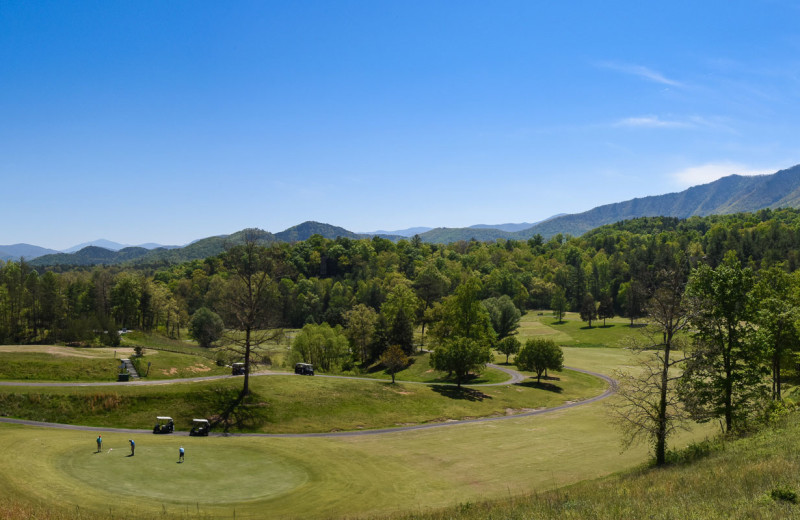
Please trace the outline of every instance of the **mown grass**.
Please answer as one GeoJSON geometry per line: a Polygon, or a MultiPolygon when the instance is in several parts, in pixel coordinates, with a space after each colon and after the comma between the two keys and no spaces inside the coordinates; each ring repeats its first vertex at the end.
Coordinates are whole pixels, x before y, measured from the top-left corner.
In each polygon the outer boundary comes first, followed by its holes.
{"type": "Polygon", "coordinates": [[[351,380],[334,378],[287,376],[263,376],[251,378],[252,397],[245,402],[238,402],[237,397],[242,384],[240,378],[230,378],[219,381],[162,386],[123,386],[111,388],[71,387],[47,388],[9,387],[0,392],[0,415],[49,422],[131,428],[151,428],[157,415],[168,415],[174,418],[179,429],[187,429],[193,418],[203,417],[219,423],[216,429],[274,433],[299,433],[370,429],[499,415],[506,415],[533,409],[551,407],[597,395],[605,389],[605,382],[581,373],[566,371],[554,386],[539,387],[531,383],[505,386],[465,388],[351,380]]]}
{"type": "MultiPolygon", "coordinates": [[[[430,353],[418,353],[410,356],[411,362],[406,368],[396,373],[397,381],[432,383],[455,383],[455,377],[447,377],[446,373],[434,370],[430,365],[430,353]]],[[[487,367],[479,373],[473,374],[463,384],[490,384],[503,382],[509,379],[508,375],[491,367],[487,367]]],[[[384,367],[377,362],[364,369],[345,373],[350,375],[386,380],[391,380],[391,375],[387,373],[384,367]]]]}
{"type": "Polygon", "coordinates": [[[204,357],[161,350],[144,349],[144,356],[136,358],[130,348],[124,347],[116,350],[109,348],[87,348],[56,346],[5,346],[0,349],[0,380],[13,381],[62,381],[89,382],[116,381],[121,358],[130,358],[135,362],[142,377],[151,380],[182,378],[202,376],[230,374],[230,368],[220,367],[212,360],[204,357]],[[148,363],[152,364],[148,372],[148,363]]]}
{"type": "Polygon", "coordinates": [[[118,372],[119,360],[114,359],[110,356],[105,357],[93,356],[80,357],[65,355],[57,355],[41,352],[0,352],[0,380],[15,381],[114,381],[118,372]]]}
{"type": "Polygon", "coordinates": [[[468,502],[443,510],[392,516],[393,519],[439,520],[455,518],[464,519],[606,519],[633,518],[676,519],[694,518],[710,520],[800,518],[800,505],[797,498],[800,493],[800,418],[795,413],[784,426],[766,429],[748,438],[726,442],[701,443],[683,452],[692,460],[659,469],[646,467],[595,481],[584,482],[552,491],[513,497],[509,500],[482,502],[468,502]]]}
{"type": "MultiPolygon", "coordinates": [[[[516,497],[601,477],[642,464],[646,459],[646,448],[639,446],[621,453],[618,433],[609,423],[604,401],[576,408],[531,417],[360,437],[294,438],[210,437],[201,439],[145,434],[136,435],[137,453],[130,466],[93,466],[96,433],[0,424],[0,517],[58,519],[79,517],[89,520],[101,518],[234,518],[277,518],[364,518],[424,511],[446,507],[445,517],[459,517],[463,505],[494,499],[517,503],[516,497]],[[243,456],[228,450],[239,450],[262,465],[264,487],[253,492],[250,500],[225,501],[226,492],[238,497],[236,478],[226,478],[243,456]],[[299,469],[307,473],[307,481],[278,496],[262,496],[273,488],[269,467],[277,473],[299,469]],[[175,469],[193,468],[202,446],[214,464],[200,466],[189,475],[175,475],[175,469]],[[183,490],[165,498],[160,485],[170,479],[179,479],[183,490]],[[177,445],[188,441],[186,464],[177,466],[177,445]],[[135,495],[119,492],[132,480],[138,482],[135,495]],[[219,503],[201,499],[209,492],[209,497],[222,496],[219,503]],[[194,488],[205,491],[194,496],[187,496],[194,488]],[[289,466],[271,463],[275,460],[290,461],[289,466]]],[[[627,362],[625,349],[565,349],[568,365],[605,371],[627,362]]],[[[320,392],[333,391],[320,383],[329,378],[264,376],[252,378],[255,383],[272,377],[305,386],[312,382],[320,392]]],[[[673,438],[670,446],[684,446],[687,442],[704,438],[714,427],[703,427],[673,438]]],[[[106,446],[125,450],[130,434],[104,434],[106,446]]],[[[428,388],[421,385],[392,385],[382,382],[352,381],[375,388],[428,388]]],[[[523,395],[526,387],[501,387],[523,395]]],[[[320,406],[317,419],[324,420],[325,408],[320,406]]],[[[239,389],[240,379],[232,379],[233,389],[239,389]]],[[[192,382],[176,386],[202,388],[192,382]]],[[[264,399],[267,387],[256,390],[264,399]]],[[[394,396],[396,404],[409,395],[394,396]]],[[[150,405],[156,402],[156,394],[151,394],[150,405]]]]}
{"type": "Polygon", "coordinates": [[[625,347],[630,338],[644,324],[638,323],[631,327],[628,319],[618,317],[606,320],[605,327],[602,321],[593,321],[590,329],[587,323],[580,320],[580,315],[570,312],[565,314],[561,322],[557,321],[550,311],[528,311],[521,319],[518,331],[518,339],[524,344],[526,339],[534,337],[549,337],[561,345],[575,347],[589,348],[604,347],[625,347]]]}
{"type": "Polygon", "coordinates": [[[188,337],[184,331],[183,336],[184,339],[176,339],[167,337],[157,333],[149,333],[141,331],[130,331],[121,336],[121,345],[127,347],[133,348],[139,346],[155,350],[166,351],[214,359],[216,353],[211,349],[201,347],[195,342],[188,337]]]}
{"type": "Polygon", "coordinates": [[[209,358],[160,350],[144,349],[144,355],[136,359],[140,374],[146,380],[180,379],[201,376],[224,375],[231,373],[231,369],[223,366],[218,366],[214,360],[209,358]]]}
{"type": "MultiPolygon", "coordinates": [[[[641,447],[620,453],[618,434],[610,427],[601,402],[540,416],[409,432],[345,438],[268,438],[236,437],[192,439],[169,436],[137,435],[137,456],[105,464],[100,454],[95,454],[94,433],[0,424],[0,510],[16,508],[26,511],[16,518],[69,518],[79,506],[82,518],[208,518],[234,518],[260,518],[364,518],[446,507],[460,505],[488,499],[508,500],[535,489],[541,492],[586,479],[593,479],[643,463],[645,452],[641,447]],[[253,480],[265,482],[248,499],[240,501],[239,480],[227,476],[241,467],[236,461],[249,457],[260,466],[253,480]],[[274,490],[274,475],[287,471],[296,486],[280,495],[264,496],[274,490]],[[187,448],[187,463],[177,465],[177,448],[182,442],[187,448]],[[166,497],[161,486],[170,486],[174,478],[183,489],[166,497]],[[197,471],[178,475],[177,471],[193,470],[200,454],[214,463],[197,465],[197,471]],[[304,471],[308,479],[299,485],[292,475],[304,471]],[[137,483],[133,494],[127,482],[137,483]],[[234,500],[224,498],[229,491],[234,500]]],[[[104,434],[105,445],[125,452],[130,434],[104,434]]],[[[673,439],[676,445],[705,435],[702,430],[673,439]]]]}

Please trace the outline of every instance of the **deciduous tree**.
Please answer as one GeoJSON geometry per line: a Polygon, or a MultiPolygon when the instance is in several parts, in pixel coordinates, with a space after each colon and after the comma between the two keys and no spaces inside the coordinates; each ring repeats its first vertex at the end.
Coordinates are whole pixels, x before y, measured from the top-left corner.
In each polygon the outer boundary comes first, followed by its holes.
{"type": "Polygon", "coordinates": [[[540,338],[534,338],[526,341],[525,345],[515,359],[515,363],[520,370],[536,372],[537,376],[537,384],[541,379],[541,375],[548,370],[554,370],[558,371],[563,370],[563,351],[553,340],[540,338]]]}
{"type": "Polygon", "coordinates": [[[224,324],[222,318],[216,313],[205,307],[202,307],[193,314],[189,327],[189,335],[196,340],[200,346],[208,348],[212,346],[222,335],[224,331],[224,324]]]}
{"type": "Polygon", "coordinates": [[[454,374],[458,388],[471,372],[480,372],[492,359],[490,347],[473,339],[461,336],[456,336],[444,340],[437,345],[430,357],[431,366],[437,370],[454,374]]]}
{"type": "Polygon", "coordinates": [[[751,290],[754,284],[754,276],[751,269],[742,267],[734,251],[729,251],[725,256],[722,263],[714,269],[704,264],[693,270],[687,288],[688,301],[691,306],[691,324],[694,330],[695,346],[692,359],[688,362],[680,387],[683,400],[694,419],[702,422],[715,418],[723,418],[725,431],[730,432],[743,423],[748,414],[752,412],[755,401],[766,394],[760,355],[752,336],[752,324],[753,310],[751,290]]]}
{"type": "Polygon", "coordinates": [[[395,376],[397,372],[405,368],[409,363],[409,358],[399,345],[390,345],[387,349],[380,357],[379,361],[392,376],[392,384],[395,384],[395,376]]]}
{"type": "Polygon", "coordinates": [[[562,322],[563,317],[567,310],[568,304],[565,293],[565,290],[560,286],[556,286],[553,292],[550,304],[558,323],[562,322]]]}
{"type": "Polygon", "coordinates": [[[358,354],[360,360],[363,364],[369,360],[369,346],[373,340],[378,319],[378,315],[374,309],[363,304],[359,304],[350,310],[344,313],[344,317],[346,326],[345,333],[358,354]]]}
{"type": "Polygon", "coordinates": [[[499,340],[515,334],[522,315],[508,295],[503,295],[499,297],[490,298],[483,300],[482,304],[489,314],[492,326],[499,340]]]}
{"type": "Polygon", "coordinates": [[[520,351],[521,345],[518,339],[514,336],[508,336],[499,341],[496,348],[499,352],[506,355],[506,364],[508,364],[510,355],[516,354],[520,351]]]}

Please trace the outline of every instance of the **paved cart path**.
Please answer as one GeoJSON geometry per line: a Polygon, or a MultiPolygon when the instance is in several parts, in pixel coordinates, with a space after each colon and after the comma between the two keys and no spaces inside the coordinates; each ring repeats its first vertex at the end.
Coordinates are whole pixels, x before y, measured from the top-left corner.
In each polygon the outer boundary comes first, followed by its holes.
{"type": "MultiPolygon", "coordinates": [[[[566,367],[567,369],[601,378],[607,382],[608,386],[604,393],[588,399],[566,403],[556,407],[539,409],[512,415],[495,416],[476,419],[448,421],[390,428],[340,432],[283,434],[247,433],[212,433],[208,436],[265,437],[284,438],[335,437],[352,437],[393,433],[495,421],[521,418],[551,413],[596,402],[613,395],[616,390],[616,381],[608,376],[582,369],[566,367]]],[[[0,382],[0,386],[79,387],[84,386],[125,386],[158,385],[222,379],[241,376],[222,375],[157,381],[77,383],[40,383],[30,382],[22,383],[0,382]]],[[[7,423],[85,431],[116,433],[153,434],[151,429],[129,429],[85,426],[24,420],[0,417],[0,423],[7,423]]],[[[525,377],[515,370],[491,364],[489,366],[507,373],[511,379],[500,383],[477,385],[461,385],[474,387],[507,385],[521,383],[525,377]]],[[[313,376],[318,377],[340,378],[370,381],[386,381],[381,379],[341,376],[313,376]]],[[[263,372],[252,374],[252,376],[274,376],[278,375],[291,376],[296,374],[281,372],[263,372]]],[[[453,385],[446,383],[402,382],[406,384],[453,385]]],[[[169,435],[188,436],[188,432],[179,431],[169,435]]]]}
{"type": "MultiPolygon", "coordinates": [[[[123,382],[52,382],[30,381],[0,381],[0,386],[31,387],[97,387],[120,386],[139,386],[162,385],[219,380],[233,378],[239,378],[243,376],[223,375],[203,376],[184,378],[156,380],[142,380],[123,382]]],[[[497,383],[475,384],[465,384],[461,386],[494,386],[515,384],[523,381],[525,376],[512,369],[493,364],[486,365],[509,375],[509,380],[497,383]]],[[[328,375],[318,374],[313,377],[333,378],[369,381],[389,381],[389,379],[371,378],[365,377],[328,375]]],[[[298,375],[291,372],[264,371],[251,373],[251,377],[266,376],[294,376],[298,375]]],[[[403,381],[398,379],[397,383],[430,385],[457,386],[454,383],[421,382],[403,381]]]]}

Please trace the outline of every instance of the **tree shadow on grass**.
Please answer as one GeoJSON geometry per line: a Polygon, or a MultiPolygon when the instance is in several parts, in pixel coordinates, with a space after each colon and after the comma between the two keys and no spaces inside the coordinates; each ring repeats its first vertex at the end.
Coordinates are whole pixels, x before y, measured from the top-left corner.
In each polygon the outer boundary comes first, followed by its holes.
{"type": "Polygon", "coordinates": [[[435,392],[445,397],[452,399],[466,400],[473,402],[481,402],[486,399],[492,399],[492,397],[476,389],[472,388],[461,387],[446,385],[435,385],[430,388],[435,392]]]}
{"type": "Polygon", "coordinates": [[[256,430],[269,421],[269,408],[268,403],[262,401],[259,395],[252,392],[248,397],[242,397],[239,389],[231,388],[215,388],[207,392],[205,401],[209,415],[209,419],[212,429],[220,430],[226,433],[232,430],[256,430]]]}
{"type": "MultiPolygon", "coordinates": [[[[544,377],[542,382],[538,382],[535,380],[528,380],[515,384],[515,386],[518,386],[543,390],[555,393],[563,393],[563,388],[555,384],[544,381],[544,377]]],[[[559,380],[556,378],[551,378],[554,380],[559,380]]]]}

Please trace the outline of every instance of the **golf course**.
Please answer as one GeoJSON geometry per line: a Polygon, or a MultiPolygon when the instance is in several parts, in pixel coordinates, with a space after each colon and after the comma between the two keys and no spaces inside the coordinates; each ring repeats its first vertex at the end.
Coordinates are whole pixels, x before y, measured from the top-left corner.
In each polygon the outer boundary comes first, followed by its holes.
{"type": "MultiPolygon", "coordinates": [[[[538,386],[527,372],[522,382],[468,386],[460,390],[453,386],[404,381],[400,372],[395,385],[382,379],[296,376],[274,371],[252,377],[253,391],[264,404],[238,422],[230,422],[227,436],[186,437],[192,415],[208,408],[211,398],[233,394],[241,378],[223,376],[195,381],[160,379],[101,387],[85,381],[74,387],[64,380],[45,386],[6,373],[0,391],[0,412],[7,417],[78,425],[70,428],[0,423],[0,485],[4,492],[0,506],[68,518],[80,511],[81,517],[294,518],[360,517],[421,511],[551,489],[617,472],[646,461],[646,446],[620,451],[620,433],[610,424],[607,406],[613,389],[607,380],[577,370],[606,375],[632,365],[632,354],[618,344],[632,330],[621,321],[588,330],[574,319],[561,322],[526,314],[519,331],[523,337],[554,336],[564,343],[565,370],[538,386]],[[176,434],[154,436],[149,430],[156,415],[168,414],[176,418],[176,434]],[[94,441],[99,432],[103,437],[103,448],[99,452],[94,441]],[[186,461],[178,462],[178,447],[185,447],[186,461]],[[136,441],[135,455],[130,457],[129,438],[136,441]],[[611,346],[599,347],[606,337],[611,346]]],[[[676,447],[712,433],[706,426],[675,436],[676,447]]],[[[66,359],[55,347],[40,356],[66,359]]],[[[20,350],[4,346],[0,356],[17,356],[20,350]]],[[[490,380],[510,381],[508,374],[499,370],[490,380]]],[[[197,358],[182,361],[184,366],[198,366],[197,358]]]]}

